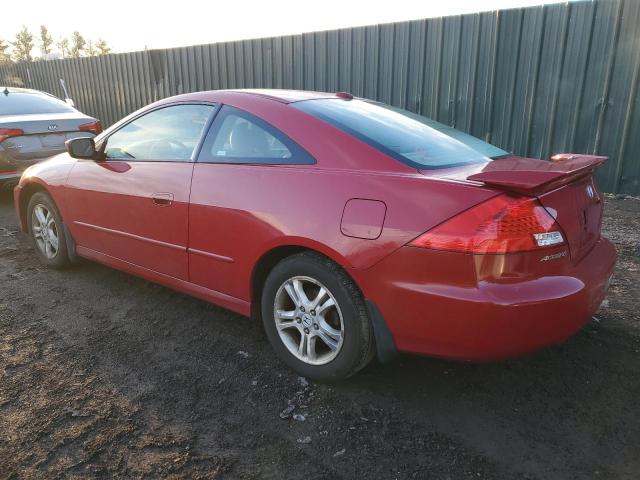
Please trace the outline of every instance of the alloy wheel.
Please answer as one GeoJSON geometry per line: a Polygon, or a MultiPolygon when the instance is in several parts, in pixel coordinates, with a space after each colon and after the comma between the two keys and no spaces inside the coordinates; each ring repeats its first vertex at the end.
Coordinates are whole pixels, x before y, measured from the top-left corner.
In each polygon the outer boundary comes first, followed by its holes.
{"type": "Polygon", "coordinates": [[[59,231],[53,215],[47,206],[43,204],[37,204],[33,209],[31,221],[32,233],[37,247],[44,256],[48,259],[54,259],[57,253],[59,246],[59,231]]]}
{"type": "Polygon", "coordinates": [[[339,306],[331,292],[318,281],[310,277],[302,276],[296,276],[287,280],[281,285],[276,294],[274,304],[274,318],[277,330],[280,338],[290,353],[300,360],[308,364],[319,365],[325,364],[333,360],[341,350],[344,339],[344,322],[339,306]]]}

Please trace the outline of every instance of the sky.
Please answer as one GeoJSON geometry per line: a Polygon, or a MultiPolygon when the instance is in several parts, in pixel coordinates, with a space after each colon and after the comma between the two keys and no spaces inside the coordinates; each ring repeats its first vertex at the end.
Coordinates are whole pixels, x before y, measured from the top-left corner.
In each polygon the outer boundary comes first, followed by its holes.
{"type": "Polygon", "coordinates": [[[56,40],[77,30],[87,39],[96,40],[102,37],[115,52],[182,46],[261,37],[276,36],[347,27],[457,14],[560,2],[556,0],[384,0],[319,0],[312,2],[285,0],[233,0],[229,1],[165,0],[150,1],[122,0],[110,0],[106,2],[26,0],[19,8],[0,9],[0,38],[11,41],[24,24],[36,35],[41,25],[46,25],[56,40]]]}

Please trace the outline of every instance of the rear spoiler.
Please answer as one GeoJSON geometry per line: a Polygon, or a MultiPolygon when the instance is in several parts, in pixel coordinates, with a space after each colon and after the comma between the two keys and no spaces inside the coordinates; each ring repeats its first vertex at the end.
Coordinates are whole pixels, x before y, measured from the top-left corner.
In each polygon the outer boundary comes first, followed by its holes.
{"type": "Polygon", "coordinates": [[[481,182],[487,185],[525,194],[536,194],[551,190],[560,186],[568,184],[579,178],[590,174],[606,161],[608,157],[602,156],[563,153],[552,156],[550,161],[517,157],[510,157],[492,161],[480,172],[467,177],[468,180],[481,182]]]}

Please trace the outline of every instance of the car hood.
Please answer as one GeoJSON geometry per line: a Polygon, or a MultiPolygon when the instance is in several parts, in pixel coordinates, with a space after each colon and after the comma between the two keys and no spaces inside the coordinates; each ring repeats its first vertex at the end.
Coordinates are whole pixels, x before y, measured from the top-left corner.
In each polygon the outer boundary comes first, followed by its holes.
{"type": "Polygon", "coordinates": [[[72,158],[65,152],[48,157],[46,157],[37,163],[30,166],[23,172],[22,177],[23,180],[31,177],[36,177],[46,179],[51,175],[58,176],[57,174],[62,171],[66,172],[76,161],[76,160],[72,158]]]}

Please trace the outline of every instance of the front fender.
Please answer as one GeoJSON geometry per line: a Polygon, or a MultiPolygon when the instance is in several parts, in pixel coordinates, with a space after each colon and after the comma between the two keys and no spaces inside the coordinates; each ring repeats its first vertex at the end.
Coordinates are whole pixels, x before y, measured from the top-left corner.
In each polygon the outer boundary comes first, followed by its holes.
{"type": "Polygon", "coordinates": [[[29,197],[38,191],[44,191],[49,194],[55,203],[62,218],[64,220],[66,216],[66,208],[64,191],[68,176],[76,162],[66,154],[60,154],[42,162],[31,166],[24,171],[20,179],[18,184],[14,189],[14,205],[21,230],[27,232],[26,217],[26,209],[29,197]]]}

